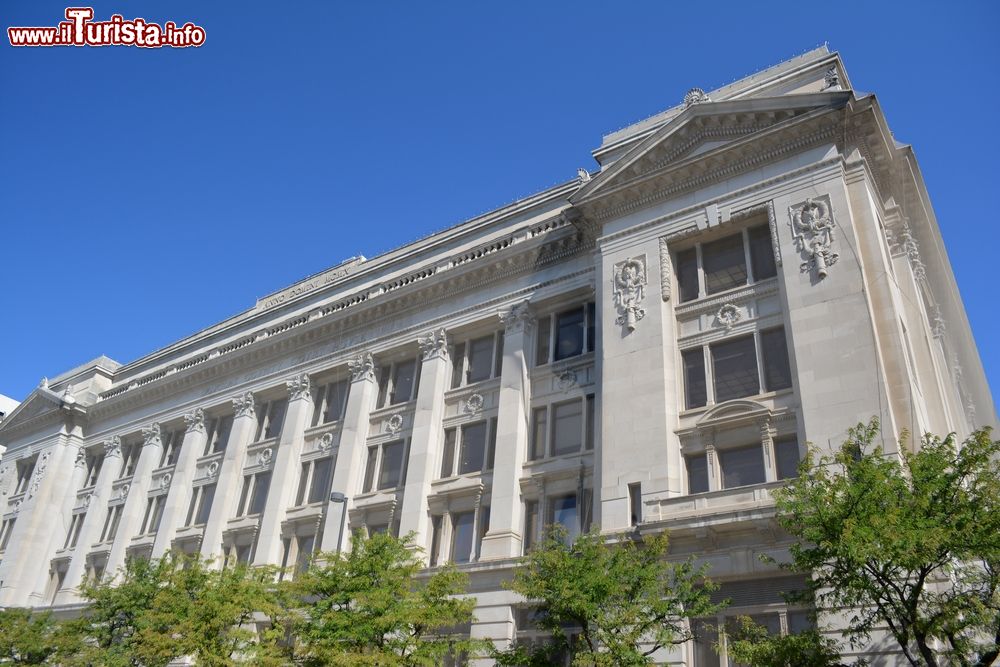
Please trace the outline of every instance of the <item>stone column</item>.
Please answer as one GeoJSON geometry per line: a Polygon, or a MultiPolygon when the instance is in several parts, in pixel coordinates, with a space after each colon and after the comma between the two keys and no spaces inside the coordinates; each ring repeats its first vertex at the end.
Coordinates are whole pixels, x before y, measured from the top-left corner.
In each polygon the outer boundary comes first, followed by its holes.
{"type": "MultiPolygon", "coordinates": [[[[370,422],[370,412],[375,399],[376,386],[374,361],[370,352],[364,352],[349,363],[352,381],[340,434],[338,451],[331,490],[347,497],[348,511],[353,504],[353,496],[360,491],[360,477],[363,473],[370,422]]],[[[349,522],[340,520],[348,515],[338,503],[332,503],[328,496],[320,548],[323,552],[336,550],[339,542],[345,551],[350,549],[348,527],[349,522]]]]}
{"type": "Polygon", "coordinates": [[[109,555],[106,571],[114,580],[119,569],[124,563],[128,545],[140,529],[146,507],[152,472],[162,458],[162,448],[161,429],[159,423],[152,423],[149,428],[142,429],[144,441],[129,488],[116,535],[109,555]]]}
{"type": "MultiPolygon", "coordinates": [[[[222,536],[228,521],[232,518],[238,497],[247,448],[256,428],[255,399],[252,392],[248,391],[232,400],[235,412],[235,417],[219,472],[214,499],[202,538],[201,555],[205,558],[222,557],[222,536]]],[[[212,565],[217,568],[223,565],[219,559],[212,565]]]]}
{"type": "Polygon", "coordinates": [[[193,489],[192,484],[196,469],[197,459],[203,454],[207,441],[204,410],[197,408],[193,412],[183,415],[187,428],[178,459],[173,471],[171,482],[154,542],[151,556],[155,558],[161,557],[168,551],[178,528],[185,519],[193,489]]]}
{"type": "Polygon", "coordinates": [[[522,551],[523,511],[520,489],[520,479],[526,455],[529,432],[530,381],[528,375],[527,351],[534,318],[527,301],[515,305],[499,316],[505,325],[504,352],[502,364],[491,507],[490,527],[482,542],[481,560],[500,559],[520,556],[522,551]]]}
{"type": "Polygon", "coordinates": [[[762,453],[764,458],[765,482],[773,482],[778,480],[777,471],[776,454],[774,450],[774,430],[769,419],[760,419],[759,423],[762,447],[762,453]]]}
{"type": "Polygon", "coordinates": [[[89,506],[61,589],[57,593],[54,604],[65,604],[78,601],[77,588],[80,584],[86,571],[86,560],[92,545],[98,538],[108,511],[108,501],[112,484],[121,467],[122,454],[120,437],[116,435],[104,443],[105,453],[99,474],[90,498],[89,506]]]}
{"type": "Polygon", "coordinates": [[[449,358],[446,333],[443,328],[419,338],[418,342],[422,350],[423,358],[412,430],[408,467],[402,503],[400,530],[401,537],[411,532],[415,532],[414,543],[425,550],[422,557],[426,562],[429,552],[429,514],[427,502],[438,454],[441,450],[443,439],[444,393],[447,388],[449,373],[449,358]]]}
{"type": "Polygon", "coordinates": [[[280,565],[282,554],[281,525],[292,502],[301,468],[301,456],[304,443],[304,432],[312,413],[312,399],[310,377],[304,373],[285,383],[289,393],[288,406],[276,450],[269,491],[265,507],[260,520],[254,565],[280,565]]]}

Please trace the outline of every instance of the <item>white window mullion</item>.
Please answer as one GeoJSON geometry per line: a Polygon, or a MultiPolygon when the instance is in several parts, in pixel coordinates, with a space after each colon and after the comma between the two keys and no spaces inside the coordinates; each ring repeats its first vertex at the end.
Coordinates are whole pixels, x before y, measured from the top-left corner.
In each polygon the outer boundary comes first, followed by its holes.
{"type": "Polygon", "coordinates": [[[759,331],[754,331],[754,336],[755,356],[758,378],[758,393],[763,393],[766,391],[764,379],[765,378],[762,352],[762,348],[759,331]]]}
{"type": "Polygon", "coordinates": [[[750,250],[749,237],[748,229],[743,229],[741,233],[743,241],[744,254],[747,276],[747,284],[752,284],[757,281],[753,273],[750,250]]]}
{"type": "Polygon", "coordinates": [[[715,405],[714,367],[713,369],[711,350],[709,345],[702,346],[703,354],[703,361],[705,374],[706,388],[706,406],[715,405]]]}
{"type": "Polygon", "coordinates": [[[706,281],[703,266],[702,244],[695,245],[696,253],[696,260],[698,280],[698,298],[704,298],[707,294],[706,281]]]}

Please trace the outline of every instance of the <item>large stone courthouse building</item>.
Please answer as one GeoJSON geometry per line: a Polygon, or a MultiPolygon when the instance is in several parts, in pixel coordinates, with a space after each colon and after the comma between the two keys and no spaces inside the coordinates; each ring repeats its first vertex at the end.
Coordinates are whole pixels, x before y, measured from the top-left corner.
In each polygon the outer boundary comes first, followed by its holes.
{"type": "MultiPolygon", "coordinates": [[[[822,450],[841,444],[849,426],[879,415],[890,449],[903,433],[959,433],[996,421],[995,409],[924,182],[911,147],[894,139],[876,97],[855,91],[839,56],[822,47],[713,91],[691,88],[679,105],[605,136],[593,153],[599,169],[371,259],[353,258],[261,299],[246,311],[126,365],[101,357],[42,383],[0,423],[0,512],[0,605],[72,608],[83,578],[107,576],[132,557],[159,557],[169,550],[297,568],[315,551],[344,548],[348,531],[414,533],[430,568],[451,561],[468,574],[478,604],[470,635],[500,641],[538,639],[522,602],[501,585],[546,524],[560,522],[573,534],[597,526],[606,533],[670,531],[673,554],[705,562],[733,605],[726,614],[751,613],[779,632],[792,632],[807,622],[804,610],[786,604],[780,594],[803,581],[759,560],[787,553],[788,538],[775,525],[772,492],[793,474],[808,442],[822,450]]],[[[657,657],[666,664],[726,665],[705,636],[657,657]]],[[[875,639],[868,655],[892,648],[875,639]]]]}

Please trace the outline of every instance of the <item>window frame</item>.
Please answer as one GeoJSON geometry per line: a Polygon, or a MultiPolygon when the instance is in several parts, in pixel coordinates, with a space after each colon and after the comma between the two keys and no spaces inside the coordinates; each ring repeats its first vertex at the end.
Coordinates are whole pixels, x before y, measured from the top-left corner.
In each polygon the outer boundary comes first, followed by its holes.
{"type": "Polygon", "coordinates": [[[325,491],[318,500],[311,500],[314,494],[316,481],[315,474],[317,466],[323,463],[329,463],[329,470],[327,474],[327,485],[331,484],[334,470],[334,456],[330,454],[301,462],[299,483],[296,492],[294,507],[302,507],[326,501],[329,490],[325,491]]]}
{"type": "Polygon", "coordinates": [[[467,335],[463,339],[455,341],[451,347],[451,377],[449,381],[449,389],[456,389],[470,386],[498,378],[501,374],[505,334],[503,330],[495,330],[491,333],[485,333],[481,335],[467,335]],[[490,351],[489,372],[487,377],[475,380],[470,379],[471,368],[472,344],[491,337],[490,351]]]}
{"type": "Polygon", "coordinates": [[[552,400],[541,405],[533,405],[529,417],[529,440],[526,454],[528,463],[557,458],[581,455],[596,449],[596,441],[598,437],[596,420],[597,416],[596,392],[589,392],[566,400],[552,400]],[[555,433],[556,427],[555,415],[556,409],[575,402],[580,402],[581,440],[580,449],[576,451],[568,451],[558,454],[554,452],[555,433]],[[541,435],[541,442],[539,445],[539,435],[541,435]]]}
{"type": "Polygon", "coordinates": [[[498,418],[495,416],[465,422],[444,428],[444,433],[440,466],[438,479],[449,479],[461,476],[473,476],[487,473],[493,470],[495,463],[496,442],[498,423],[498,418]],[[485,425],[485,438],[483,444],[483,463],[479,469],[471,469],[463,472],[461,468],[466,444],[465,433],[468,429],[480,425],[485,425]]]}
{"type": "Polygon", "coordinates": [[[751,232],[765,231],[770,241],[770,252],[773,259],[775,240],[768,221],[743,225],[739,230],[702,241],[681,248],[673,252],[673,258],[675,269],[673,278],[678,283],[678,304],[693,303],[701,299],[714,298],[733,290],[775,279],[778,273],[776,263],[774,267],[775,274],[762,277],[755,275],[755,271],[765,268],[756,264],[752,248],[751,232]],[[743,250],[743,265],[746,275],[745,282],[709,293],[705,268],[705,247],[722,241],[740,237],[743,250]],[[687,279],[681,280],[681,267],[689,266],[690,259],[687,254],[694,249],[695,273],[697,280],[696,296],[686,297],[689,287],[687,279]]]}
{"type": "Polygon", "coordinates": [[[206,445],[203,456],[207,456],[224,453],[227,448],[230,434],[235,416],[227,413],[212,417],[209,423],[209,427],[207,432],[206,445]],[[220,437],[224,433],[224,438],[220,437]]]}
{"type": "Polygon", "coordinates": [[[269,498],[272,479],[272,472],[270,468],[243,475],[243,482],[238,503],[236,518],[244,518],[261,515],[266,510],[267,502],[269,498]],[[262,476],[267,478],[267,486],[262,499],[259,511],[250,511],[257,503],[259,496],[262,476]]]}
{"type": "Polygon", "coordinates": [[[342,421],[345,415],[347,403],[349,399],[351,384],[349,376],[329,381],[315,389],[313,402],[314,408],[311,423],[311,427],[333,424],[342,421]],[[334,390],[339,387],[344,387],[338,411],[338,417],[327,419],[331,404],[331,396],[337,394],[334,390]]]}
{"type": "Polygon", "coordinates": [[[583,356],[592,352],[596,349],[596,336],[597,329],[596,302],[588,300],[572,306],[561,307],[545,315],[541,315],[536,319],[533,367],[538,367],[583,356]],[[559,318],[576,312],[582,311],[582,334],[580,352],[563,356],[558,356],[559,331],[559,318]]]}
{"type": "Polygon", "coordinates": [[[366,465],[363,478],[362,494],[377,493],[388,493],[399,489],[405,486],[408,469],[408,462],[411,438],[406,437],[402,438],[396,438],[382,442],[368,444],[366,452],[366,465]],[[399,479],[397,485],[390,487],[382,487],[381,482],[385,460],[384,453],[386,446],[402,444],[403,449],[399,479]],[[370,456],[374,450],[375,457],[370,456]]]}
{"type": "Polygon", "coordinates": [[[287,413],[289,398],[285,397],[267,400],[256,409],[257,423],[253,444],[273,439],[280,439],[281,433],[287,413]],[[280,418],[276,433],[271,431],[276,417],[274,412],[279,404],[281,407],[280,418]]]}
{"type": "Polygon", "coordinates": [[[422,360],[420,355],[407,355],[380,365],[377,372],[378,390],[376,409],[381,409],[401,405],[416,399],[418,391],[422,366],[422,360]],[[410,362],[414,363],[413,381],[410,394],[406,399],[396,400],[396,392],[397,374],[399,366],[410,362]]]}

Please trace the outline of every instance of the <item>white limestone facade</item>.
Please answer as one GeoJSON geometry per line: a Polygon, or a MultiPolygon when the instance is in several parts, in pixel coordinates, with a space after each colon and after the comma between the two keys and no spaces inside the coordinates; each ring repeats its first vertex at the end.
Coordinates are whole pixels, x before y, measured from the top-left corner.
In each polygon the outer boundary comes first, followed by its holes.
{"type": "MultiPolygon", "coordinates": [[[[160,556],[170,550],[293,568],[315,551],[347,548],[349,531],[412,533],[430,568],[451,560],[468,573],[478,605],[470,634],[503,644],[535,637],[523,602],[501,585],[547,523],[562,522],[573,532],[597,526],[606,534],[671,532],[673,555],[708,562],[735,614],[750,613],[786,633],[805,623],[803,610],[787,606],[779,594],[802,581],[759,560],[787,553],[788,538],[775,525],[772,493],[793,471],[808,442],[823,450],[840,444],[850,426],[878,415],[890,450],[904,433],[959,433],[996,422],[996,412],[913,149],[894,140],[875,96],[854,92],[839,55],[820,48],[707,94],[695,88],[674,108],[608,135],[593,153],[600,169],[372,259],[354,258],[266,297],[236,316],[124,366],[104,356],[42,384],[0,423],[0,605],[73,608],[84,577],[110,576],[130,557],[160,556]]],[[[708,636],[656,656],[666,665],[727,665],[708,648],[708,636]]],[[[877,636],[861,652],[892,664],[891,645],[877,636]]]]}

